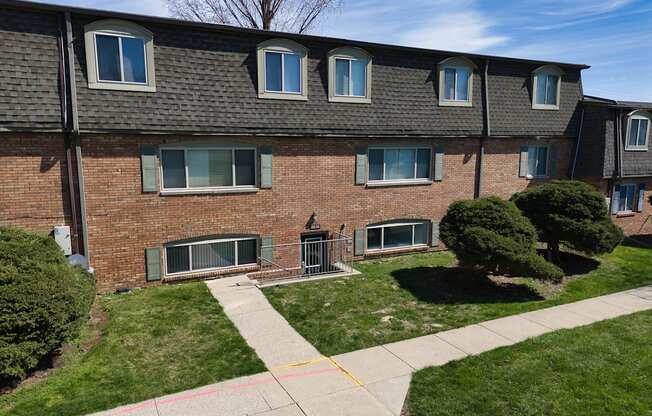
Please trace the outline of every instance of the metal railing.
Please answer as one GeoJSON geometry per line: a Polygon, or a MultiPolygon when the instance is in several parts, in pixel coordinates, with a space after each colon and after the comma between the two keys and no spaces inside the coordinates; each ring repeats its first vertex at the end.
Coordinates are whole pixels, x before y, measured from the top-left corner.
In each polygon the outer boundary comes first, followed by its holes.
{"type": "Polygon", "coordinates": [[[352,264],[353,254],[352,245],[352,238],[338,233],[334,233],[331,239],[326,239],[322,236],[305,237],[303,242],[262,246],[260,256],[258,260],[259,270],[248,275],[259,280],[296,278],[316,276],[335,273],[349,273],[353,271],[352,264]]]}

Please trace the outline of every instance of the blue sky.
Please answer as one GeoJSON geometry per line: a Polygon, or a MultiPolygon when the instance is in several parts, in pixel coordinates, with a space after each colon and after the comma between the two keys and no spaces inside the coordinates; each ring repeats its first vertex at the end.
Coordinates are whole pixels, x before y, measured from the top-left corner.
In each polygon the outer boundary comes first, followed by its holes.
{"type": "MultiPolygon", "coordinates": [[[[467,52],[475,52],[507,56],[590,64],[592,68],[585,71],[583,76],[585,93],[623,100],[652,101],[652,53],[648,50],[652,40],[652,1],[648,0],[344,0],[344,8],[328,16],[314,32],[324,35],[395,44],[467,52]]],[[[165,0],[46,0],[51,3],[63,4],[164,16],[168,14],[165,0]]]]}

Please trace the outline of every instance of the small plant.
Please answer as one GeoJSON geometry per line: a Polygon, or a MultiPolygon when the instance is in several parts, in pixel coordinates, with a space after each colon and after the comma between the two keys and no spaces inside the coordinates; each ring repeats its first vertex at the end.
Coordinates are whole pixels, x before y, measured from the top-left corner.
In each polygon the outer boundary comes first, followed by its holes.
{"type": "Polygon", "coordinates": [[[51,238],[28,232],[0,227],[0,385],[5,385],[21,379],[44,358],[60,346],[66,339],[77,335],[80,325],[88,315],[94,296],[95,290],[93,278],[81,268],[70,266],[57,245],[51,238]]]}
{"type": "Polygon", "coordinates": [[[488,272],[522,276],[529,276],[544,279],[560,280],[563,276],[563,271],[536,254],[536,230],[512,202],[502,200],[496,197],[488,197],[475,200],[457,201],[450,206],[440,225],[442,241],[456,254],[462,266],[480,268],[488,272]]]}
{"type": "Polygon", "coordinates": [[[623,239],[623,232],[611,221],[604,197],[589,185],[578,181],[553,181],[515,194],[511,199],[536,228],[539,235],[540,240],[547,243],[547,256],[550,261],[558,262],[561,243],[586,254],[591,255],[611,252],[623,239]]]}

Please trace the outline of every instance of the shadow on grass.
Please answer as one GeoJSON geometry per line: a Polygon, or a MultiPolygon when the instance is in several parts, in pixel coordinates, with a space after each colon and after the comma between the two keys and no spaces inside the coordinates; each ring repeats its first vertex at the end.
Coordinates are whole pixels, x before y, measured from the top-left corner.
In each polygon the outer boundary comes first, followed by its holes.
{"type": "MultiPolygon", "coordinates": [[[[600,262],[595,259],[566,251],[560,251],[559,263],[555,263],[563,270],[565,276],[583,275],[591,272],[599,268],[600,262]]],[[[545,258],[545,250],[538,250],[539,254],[545,258]]]]}
{"type": "Polygon", "coordinates": [[[641,234],[639,235],[632,235],[626,238],[621,244],[627,247],[644,248],[648,248],[648,249],[652,248],[652,235],[648,234],[641,234]]]}
{"type": "Polygon", "coordinates": [[[437,304],[457,304],[476,303],[483,304],[512,302],[527,302],[545,299],[532,288],[524,284],[507,282],[497,282],[490,279],[484,274],[457,267],[439,267],[421,267],[396,270],[391,273],[401,287],[409,291],[417,298],[422,301],[437,304]]]}

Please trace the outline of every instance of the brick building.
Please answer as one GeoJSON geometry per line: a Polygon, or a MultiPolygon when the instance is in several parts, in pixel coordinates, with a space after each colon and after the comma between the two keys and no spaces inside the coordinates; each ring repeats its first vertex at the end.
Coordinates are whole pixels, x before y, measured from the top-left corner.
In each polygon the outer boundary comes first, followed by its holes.
{"type": "MultiPolygon", "coordinates": [[[[356,258],[438,248],[438,223],[452,201],[490,195],[505,197],[539,182],[569,176],[582,118],[581,71],[588,66],[410,48],[314,36],[271,32],[10,0],[0,0],[0,223],[49,232],[57,225],[70,225],[73,251],[87,255],[102,291],[156,284],[162,281],[259,270],[263,261],[273,264],[296,261],[304,271],[310,267],[307,243],[350,237],[352,253],[356,258]]],[[[579,155],[578,173],[592,162],[579,155]]]]}

